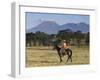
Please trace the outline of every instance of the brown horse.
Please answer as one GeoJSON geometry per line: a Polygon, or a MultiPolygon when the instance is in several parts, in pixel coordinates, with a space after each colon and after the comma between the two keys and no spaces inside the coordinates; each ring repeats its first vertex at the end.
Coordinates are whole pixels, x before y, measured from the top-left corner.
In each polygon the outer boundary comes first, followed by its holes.
{"type": "Polygon", "coordinates": [[[70,58],[71,62],[72,62],[72,50],[68,48],[69,49],[65,49],[65,51],[62,51],[61,48],[62,47],[60,47],[56,45],[55,44],[54,49],[56,49],[60,58],[60,62],[62,62],[62,56],[67,55],[68,56],[67,61],[68,62],[70,58]]]}

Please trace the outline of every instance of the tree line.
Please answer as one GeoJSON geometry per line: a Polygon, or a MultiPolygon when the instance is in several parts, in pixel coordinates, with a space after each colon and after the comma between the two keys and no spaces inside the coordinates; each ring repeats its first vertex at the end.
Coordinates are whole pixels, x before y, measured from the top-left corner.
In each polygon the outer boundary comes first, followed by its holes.
{"type": "Polygon", "coordinates": [[[70,29],[65,29],[67,30],[61,30],[57,32],[59,33],[55,34],[47,34],[43,32],[38,31],[34,33],[33,32],[29,33],[26,33],[26,46],[52,46],[56,44],[58,44],[63,40],[65,40],[72,45],[78,46],[83,45],[89,45],[89,41],[90,43],[89,38],[89,32],[85,33],[82,33],[82,31],[75,31],[75,32],[70,29]]]}

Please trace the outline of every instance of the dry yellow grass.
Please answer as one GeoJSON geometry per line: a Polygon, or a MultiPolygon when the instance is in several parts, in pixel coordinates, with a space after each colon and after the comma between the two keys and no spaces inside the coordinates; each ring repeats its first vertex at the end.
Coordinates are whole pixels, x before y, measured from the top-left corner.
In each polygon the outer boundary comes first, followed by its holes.
{"type": "Polygon", "coordinates": [[[72,65],[85,64],[89,64],[90,60],[89,62],[90,55],[89,57],[89,48],[86,46],[80,47],[76,47],[75,46],[71,47],[71,48],[73,52],[73,57],[72,55],[73,62],[72,63],[70,62],[66,63],[67,56],[62,57],[63,61],[64,62],[59,63],[59,57],[56,50],[52,50],[52,47],[27,47],[26,50],[26,67],[34,67],[47,66],[51,66],[66,65],[72,65]]]}

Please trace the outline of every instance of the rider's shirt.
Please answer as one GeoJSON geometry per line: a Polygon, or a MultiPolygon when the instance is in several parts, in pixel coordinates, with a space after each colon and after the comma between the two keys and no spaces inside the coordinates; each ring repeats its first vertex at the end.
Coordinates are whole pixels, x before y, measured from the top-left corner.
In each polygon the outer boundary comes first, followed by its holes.
{"type": "Polygon", "coordinates": [[[65,43],[63,43],[63,48],[65,49],[69,48],[67,44],[65,43]]]}

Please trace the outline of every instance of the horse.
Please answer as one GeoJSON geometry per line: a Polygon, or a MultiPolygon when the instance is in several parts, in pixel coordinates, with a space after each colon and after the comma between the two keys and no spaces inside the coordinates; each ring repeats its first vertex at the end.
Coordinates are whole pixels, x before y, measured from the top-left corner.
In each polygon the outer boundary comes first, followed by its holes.
{"type": "Polygon", "coordinates": [[[56,49],[60,58],[60,64],[62,61],[62,57],[66,55],[68,56],[67,61],[68,63],[69,59],[72,63],[72,50],[68,48],[69,49],[63,49],[66,50],[62,52],[61,50],[62,48],[56,45],[55,45],[53,49],[56,49]]]}

